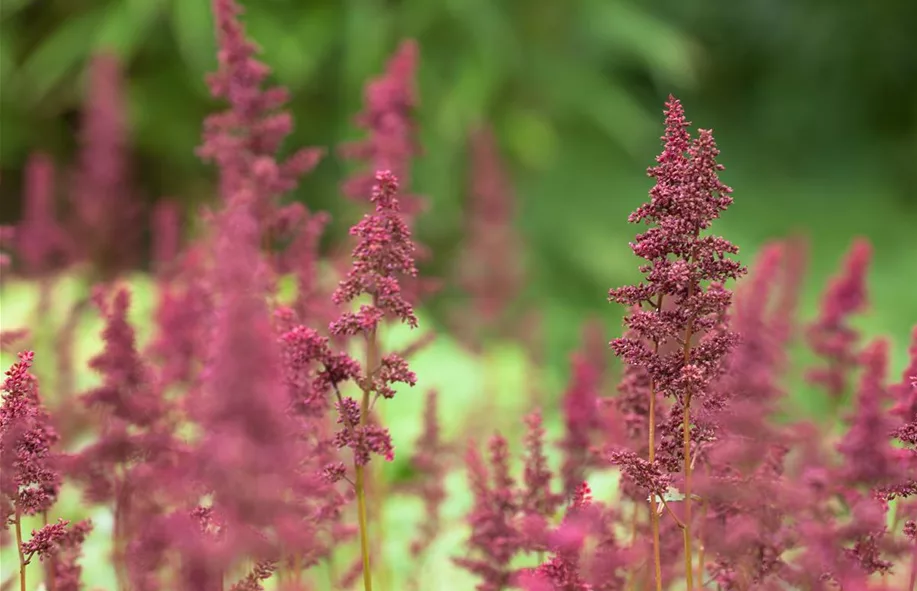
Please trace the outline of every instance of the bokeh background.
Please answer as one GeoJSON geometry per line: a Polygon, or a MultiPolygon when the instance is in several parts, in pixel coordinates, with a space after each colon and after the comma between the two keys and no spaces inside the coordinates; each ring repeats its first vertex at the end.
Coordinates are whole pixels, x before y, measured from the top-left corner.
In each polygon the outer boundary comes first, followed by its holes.
{"type": "MultiPolygon", "coordinates": [[[[909,329],[917,320],[917,180],[917,3],[910,0],[743,0],[499,0],[260,0],[247,2],[244,21],[279,83],[290,88],[296,129],[288,148],[310,145],[332,147],[328,156],[291,197],[333,214],[329,245],[342,240],[357,211],[340,197],[339,185],[348,170],[332,148],[360,136],[351,119],[361,107],[363,83],[378,72],[402,38],[415,38],[420,46],[419,121],[424,155],[416,160],[414,186],[432,205],[418,224],[419,238],[435,252],[428,272],[445,277],[458,264],[467,198],[469,131],[483,124],[493,126],[519,198],[516,225],[525,240],[526,305],[541,311],[549,389],[559,395],[584,319],[599,318],[611,336],[620,332],[620,311],[606,303],[606,289],[633,281],[639,274],[627,243],[638,230],[625,220],[652,186],[644,171],[659,150],[663,103],[670,92],[680,97],[694,125],[714,129],[726,168],[721,178],[735,189],[735,203],[716,229],[740,246],[747,263],[763,242],[801,233],[810,240],[810,265],[801,308],[811,318],[824,283],[856,234],[868,237],[875,246],[870,312],[861,321],[866,334],[888,334],[894,342],[893,371],[903,366],[909,329]]],[[[132,160],[138,190],[150,204],[163,197],[179,200],[188,211],[214,198],[214,172],[195,157],[203,116],[221,106],[210,99],[203,77],[217,66],[209,0],[2,0],[0,8],[0,222],[14,223],[20,214],[22,168],[31,152],[45,150],[61,166],[73,162],[87,60],[97,51],[114,51],[126,70],[132,160]]],[[[4,327],[12,327],[26,314],[35,292],[18,285],[3,290],[4,327]]],[[[502,347],[491,370],[506,373],[506,391],[523,389],[522,355],[502,347]]],[[[472,397],[478,367],[457,365],[434,381],[457,383],[472,397]]],[[[429,327],[445,322],[449,291],[423,311],[429,327]]],[[[808,412],[819,413],[818,397],[799,384],[793,395],[808,412]]]]}

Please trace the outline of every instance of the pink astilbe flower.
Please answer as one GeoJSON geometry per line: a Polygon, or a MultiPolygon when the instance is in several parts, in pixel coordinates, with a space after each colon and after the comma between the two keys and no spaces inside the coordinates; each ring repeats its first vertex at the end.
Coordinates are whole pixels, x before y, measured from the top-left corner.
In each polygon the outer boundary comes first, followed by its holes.
{"type": "Polygon", "coordinates": [[[239,18],[243,10],[235,0],[212,0],[219,50],[218,57],[219,67],[217,72],[207,77],[212,95],[229,103],[227,111],[208,116],[204,121],[203,142],[197,153],[202,159],[215,162],[220,172],[221,196],[228,201],[243,189],[252,193],[252,205],[259,229],[259,243],[270,243],[277,228],[288,214],[274,203],[275,198],[294,189],[300,177],[313,169],[318,163],[324,152],[316,148],[301,148],[283,162],[278,162],[275,155],[292,130],[293,123],[290,113],[282,109],[288,100],[287,90],[281,87],[262,88],[271,70],[255,58],[257,48],[247,37],[239,18]]]}
{"type": "MultiPolygon", "coordinates": [[[[419,52],[417,43],[409,40],[402,43],[388,62],[383,75],[367,83],[364,92],[364,109],[356,116],[356,124],[369,134],[365,139],[342,146],[341,154],[345,159],[361,161],[367,167],[344,183],[343,192],[350,198],[364,200],[378,181],[375,177],[376,170],[389,170],[400,180],[405,191],[410,188],[411,159],[420,151],[416,137],[416,126],[413,119],[418,100],[414,81],[419,52]]],[[[422,209],[422,199],[416,196],[405,195],[404,215],[412,217],[422,209]]]]}
{"type": "Polygon", "coordinates": [[[525,516],[536,516],[547,521],[552,518],[555,513],[564,501],[565,495],[554,493],[551,489],[552,485],[553,473],[547,465],[547,459],[544,453],[544,442],[545,432],[540,411],[536,411],[523,418],[527,428],[525,443],[523,482],[524,486],[521,499],[521,510],[525,516]]]}
{"type": "Polygon", "coordinates": [[[423,418],[423,430],[415,445],[415,452],[411,458],[411,464],[417,473],[420,481],[416,486],[416,494],[423,500],[425,515],[419,527],[419,534],[411,544],[411,553],[416,556],[424,552],[434,540],[440,529],[442,504],[446,497],[444,481],[447,468],[445,454],[446,450],[443,442],[438,417],[438,391],[432,390],[427,394],[423,418]]]}
{"type": "Polygon", "coordinates": [[[847,390],[850,373],[857,367],[857,346],[860,334],[849,325],[850,317],[864,310],[868,304],[866,286],[866,276],[872,255],[872,246],[864,239],[858,239],[853,244],[844,261],[842,271],[831,282],[822,298],[820,314],[818,320],[807,328],[807,338],[809,345],[822,361],[822,365],[808,371],[807,378],[811,383],[821,385],[833,400],[838,400],[847,390]]]}
{"type": "Polygon", "coordinates": [[[509,468],[509,455],[506,439],[496,434],[489,443],[491,472],[487,467],[475,447],[470,444],[466,455],[469,483],[474,498],[472,510],[467,520],[471,526],[471,534],[468,543],[469,555],[454,559],[455,563],[478,577],[480,581],[474,588],[478,591],[503,591],[513,580],[517,572],[510,564],[526,543],[516,525],[516,516],[520,509],[515,480],[511,476],[509,468]]]}
{"type": "Polygon", "coordinates": [[[888,410],[891,399],[885,382],[888,369],[889,343],[883,339],[877,339],[867,346],[860,356],[863,370],[853,409],[850,418],[850,426],[837,447],[844,460],[838,476],[850,486],[858,486],[873,489],[898,481],[901,474],[888,437],[896,425],[888,410]]]}
{"type": "Polygon", "coordinates": [[[57,465],[58,458],[52,448],[60,440],[40,399],[37,379],[30,373],[35,353],[28,351],[19,354],[18,360],[7,372],[2,388],[4,394],[0,414],[0,494],[0,515],[5,529],[12,515],[33,515],[47,511],[56,501],[61,485],[61,479],[57,465]]]}
{"type": "Polygon", "coordinates": [[[103,385],[83,395],[86,406],[105,406],[112,417],[140,427],[149,426],[161,418],[165,411],[163,402],[137,349],[135,333],[127,318],[130,302],[130,292],[125,288],[119,288],[108,303],[103,290],[97,290],[94,297],[99,308],[105,316],[106,323],[102,335],[105,345],[104,351],[89,361],[89,366],[103,376],[103,385]]]}
{"type": "Polygon", "coordinates": [[[277,528],[294,511],[289,493],[298,484],[296,426],[288,416],[280,353],[265,300],[265,269],[259,255],[257,221],[252,212],[253,202],[249,193],[241,192],[232,200],[219,219],[212,285],[217,296],[207,361],[200,389],[189,402],[189,412],[201,427],[202,435],[188,464],[186,478],[201,485],[201,493],[212,493],[215,507],[231,534],[224,539],[219,555],[203,555],[194,564],[212,575],[243,557],[264,547],[263,529],[277,528]],[[248,475],[240,481],[238,474],[248,475]]]}
{"type": "Polygon", "coordinates": [[[89,74],[89,94],[80,137],[81,146],[78,165],[72,184],[71,198],[74,214],[74,235],[82,257],[89,259],[105,279],[129,268],[138,261],[141,234],[137,232],[142,212],[139,200],[133,191],[130,178],[127,123],[124,103],[122,70],[117,58],[112,55],[101,54],[91,62],[89,74]]]}
{"type": "Polygon", "coordinates": [[[359,242],[352,254],[353,262],[352,267],[333,295],[333,301],[338,304],[349,303],[364,293],[372,296],[372,305],[362,305],[358,313],[346,312],[329,327],[333,335],[373,335],[385,315],[413,326],[418,326],[412,305],[402,296],[399,277],[415,277],[417,273],[413,257],[414,249],[409,228],[399,215],[400,205],[397,195],[399,181],[388,171],[379,171],[376,175],[377,182],[372,194],[375,212],[364,216],[363,220],[351,229],[350,234],[359,238],[359,242]]]}
{"type": "MultiPolygon", "coordinates": [[[[565,496],[570,497],[582,483],[586,469],[595,463],[591,450],[596,435],[607,426],[602,419],[599,398],[604,376],[604,364],[598,360],[589,338],[591,330],[595,330],[603,350],[605,344],[601,334],[601,327],[596,324],[585,326],[582,349],[571,356],[571,378],[563,397],[563,406],[565,434],[560,446],[564,455],[561,471],[565,496]]],[[[645,391],[641,400],[647,400],[645,391]]]]}
{"type": "Polygon", "coordinates": [[[64,536],[58,539],[56,552],[50,568],[54,582],[52,588],[56,591],[79,591],[82,587],[81,579],[82,569],[78,562],[82,554],[82,547],[86,538],[93,528],[92,521],[87,519],[70,525],[66,530],[64,536]]]}
{"type": "Polygon", "coordinates": [[[30,562],[34,555],[38,555],[40,560],[44,560],[51,557],[57,553],[59,544],[67,538],[67,526],[70,522],[59,518],[58,523],[45,525],[41,529],[32,531],[30,539],[22,544],[22,551],[27,565],[30,562]]]}
{"type": "Polygon", "coordinates": [[[144,353],[160,367],[160,379],[163,387],[180,383],[189,384],[197,378],[205,347],[205,330],[207,315],[213,304],[213,294],[203,279],[206,275],[203,249],[198,245],[182,252],[169,277],[160,280],[156,307],[153,316],[155,323],[153,335],[144,353]]]}
{"type": "Polygon", "coordinates": [[[17,225],[16,240],[16,253],[22,264],[22,270],[29,276],[40,276],[60,268],[67,262],[72,254],[72,248],[65,228],[57,221],[55,191],[55,171],[53,162],[47,154],[37,153],[30,157],[25,170],[25,185],[24,208],[21,222],[17,225]]]}
{"type": "Polygon", "coordinates": [[[495,138],[491,130],[485,128],[473,133],[470,143],[471,170],[470,175],[470,190],[466,219],[466,242],[459,258],[458,283],[470,299],[470,313],[463,313],[459,328],[468,328],[473,321],[481,328],[493,327],[498,322],[506,322],[505,314],[518,298],[524,286],[523,268],[521,259],[521,240],[513,227],[515,215],[514,200],[511,184],[503,168],[495,138]]]}
{"type": "Polygon", "coordinates": [[[909,362],[902,375],[901,382],[891,387],[891,391],[896,401],[890,412],[904,422],[910,422],[917,421],[917,325],[912,329],[911,342],[909,349],[909,362]]]}
{"type": "Polygon", "coordinates": [[[628,364],[646,368],[657,390],[676,399],[676,407],[689,406],[695,396],[703,399],[710,394],[708,386],[721,370],[721,361],[734,344],[736,335],[727,330],[714,330],[731,300],[731,292],[716,285],[743,275],[746,269],[728,257],[739,249],[721,237],[700,235],[732,202],[731,189],[720,182],[716,173],[723,167],[715,161],[719,152],[709,131],[700,129],[698,138],[691,142],[680,101],[670,96],[666,114],[665,150],[657,159],[658,164],[647,172],[658,181],[650,193],[651,201],[638,208],[628,219],[633,223],[644,222],[653,226],[631,243],[634,253],[648,261],[641,269],[646,275],[645,283],[609,290],[609,300],[629,306],[649,304],[650,309],[635,310],[624,321],[635,336],[616,339],[610,343],[614,352],[628,364]],[[648,343],[663,345],[677,342],[679,350],[666,354],[655,353],[648,343]],[[674,301],[674,308],[664,309],[665,299],[674,301]],[[696,346],[692,346],[697,335],[702,335],[696,346]]]}

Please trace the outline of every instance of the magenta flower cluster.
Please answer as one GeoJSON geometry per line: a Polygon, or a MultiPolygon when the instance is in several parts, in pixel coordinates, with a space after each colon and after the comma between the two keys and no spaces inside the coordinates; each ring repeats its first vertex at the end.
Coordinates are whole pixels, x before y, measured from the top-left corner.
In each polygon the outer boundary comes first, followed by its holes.
{"type": "MultiPolygon", "coordinates": [[[[2,569],[1,589],[68,591],[98,588],[89,561],[110,565],[118,591],[236,591],[330,589],[451,589],[451,568],[465,571],[478,591],[781,590],[903,591],[917,588],[917,325],[900,379],[891,371],[895,342],[858,331],[858,316],[868,310],[872,245],[857,238],[824,293],[817,318],[804,322],[796,311],[806,271],[806,244],[798,237],[766,244],[747,271],[731,241],[710,232],[733,202],[711,130],[692,132],[681,103],[671,96],[666,104],[662,152],[647,173],[655,184],[629,220],[643,227],[630,246],[640,261],[641,281],[609,290],[608,299],[625,309],[623,335],[608,342],[601,321],[583,323],[580,348],[570,356],[569,382],[556,399],[543,390],[537,314],[520,304],[525,278],[521,235],[513,230],[514,194],[494,136],[485,126],[469,133],[471,179],[462,261],[444,279],[428,277],[417,267],[432,255],[413,239],[424,200],[411,192],[411,167],[417,155],[418,44],[406,40],[366,89],[364,110],[355,118],[365,137],[340,149],[356,169],[341,191],[368,210],[350,229],[350,251],[321,250],[329,215],[286,200],[302,176],[319,164],[324,148],[302,148],[281,160],[293,124],[286,89],[268,85],[271,73],[246,35],[237,0],[213,0],[219,68],[207,81],[226,109],[205,119],[199,155],[217,169],[219,199],[201,213],[194,236],[176,202],[162,201],[151,214],[154,309],[137,330],[131,290],[121,279],[139,260],[144,212],[131,180],[119,65],[112,55],[93,59],[74,182],[59,184],[51,157],[37,152],[26,166],[23,220],[0,232],[4,268],[36,287],[35,315],[27,325],[0,332],[0,350],[19,354],[3,381],[0,414],[0,540],[17,560],[2,569]],[[481,360],[496,339],[519,339],[528,357],[528,412],[508,420],[489,406],[443,420],[438,404],[452,391],[428,389],[416,441],[403,441],[389,430],[385,408],[429,379],[414,357],[438,335],[449,336],[481,360]],[[444,281],[465,297],[446,310],[445,331],[427,331],[401,350],[387,348],[386,330],[425,325],[421,300],[444,281]],[[101,317],[101,348],[87,362],[96,382],[85,390],[77,384],[74,348],[83,317],[101,317]],[[92,287],[56,326],[49,315],[61,271],[82,276],[92,287]],[[824,401],[826,417],[801,417],[793,409],[797,373],[824,401]],[[413,495],[422,519],[393,530],[384,518],[389,501],[413,495]],[[449,477],[463,468],[472,505],[456,524],[449,477]],[[460,525],[465,548],[450,548],[451,564],[429,563],[460,525]],[[788,351],[804,344],[816,360],[798,368],[788,351]],[[107,512],[112,527],[94,529],[89,511],[107,512]],[[393,566],[389,549],[397,545],[412,562],[393,566]],[[99,536],[108,536],[106,556],[88,555],[99,536]],[[58,500],[79,493],[79,515],[58,500]],[[65,197],[71,220],[57,215],[65,197]],[[278,288],[288,278],[294,293],[278,288]]],[[[487,398],[516,395],[487,382],[487,398]]]]}

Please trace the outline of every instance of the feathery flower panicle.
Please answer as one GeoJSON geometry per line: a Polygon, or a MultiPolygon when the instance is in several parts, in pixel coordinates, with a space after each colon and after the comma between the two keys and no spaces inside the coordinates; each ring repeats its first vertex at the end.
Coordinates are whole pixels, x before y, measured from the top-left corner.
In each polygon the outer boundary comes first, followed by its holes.
{"type": "Polygon", "coordinates": [[[220,172],[221,193],[224,200],[231,200],[239,191],[246,190],[253,194],[253,211],[259,227],[259,242],[270,240],[276,226],[283,223],[285,212],[276,206],[275,198],[294,189],[300,177],[313,169],[325,152],[317,148],[302,148],[281,163],[276,160],[276,154],[293,129],[291,113],[283,109],[289,95],[283,87],[262,88],[271,70],[255,58],[258,49],[247,37],[239,18],[243,8],[234,0],[212,0],[219,50],[217,72],[207,77],[212,96],[230,103],[226,111],[208,116],[204,121],[203,142],[197,153],[203,160],[215,162],[220,172]]]}
{"type": "Polygon", "coordinates": [[[565,427],[565,435],[560,445],[564,455],[561,471],[564,495],[568,497],[572,495],[583,481],[585,470],[594,463],[591,451],[594,436],[602,431],[606,426],[602,420],[600,409],[600,393],[604,376],[604,365],[594,352],[590,341],[590,332],[595,332],[604,350],[604,339],[601,334],[601,327],[596,324],[589,324],[584,329],[583,344],[581,350],[572,355],[570,382],[563,396],[563,408],[565,427]]]}
{"type": "Polygon", "coordinates": [[[123,77],[121,64],[114,55],[102,54],[95,57],[89,67],[89,95],[81,129],[79,161],[72,184],[73,189],[71,195],[74,218],[73,236],[79,237],[76,246],[80,248],[79,255],[90,260],[104,277],[110,277],[130,268],[138,259],[141,233],[137,231],[142,215],[141,204],[131,186],[126,115],[123,94],[123,77]]]}
{"type": "MultiPolygon", "coordinates": [[[[365,139],[344,145],[340,151],[344,159],[361,161],[368,167],[345,182],[343,188],[344,194],[353,199],[364,200],[378,181],[374,173],[379,170],[390,170],[401,182],[406,192],[410,186],[411,160],[420,151],[416,136],[416,126],[413,120],[418,101],[415,80],[419,49],[417,43],[409,40],[402,43],[388,62],[383,75],[367,83],[364,90],[364,109],[357,115],[355,123],[368,133],[365,139]]],[[[413,218],[423,206],[421,198],[414,196],[405,196],[404,214],[413,218]]]]}
{"type": "Polygon", "coordinates": [[[891,398],[885,382],[888,368],[889,342],[883,339],[877,339],[867,346],[860,356],[863,370],[853,410],[850,417],[850,427],[838,445],[838,450],[844,459],[839,475],[844,482],[851,486],[871,489],[887,485],[898,480],[900,475],[889,439],[895,425],[893,418],[887,413],[891,398]]]}
{"type": "Polygon", "coordinates": [[[523,275],[521,241],[513,227],[515,215],[515,199],[510,180],[504,169],[493,132],[487,127],[473,133],[470,143],[471,170],[470,182],[471,186],[466,219],[467,228],[463,254],[459,256],[458,283],[470,297],[472,313],[463,315],[462,325],[468,325],[473,318],[483,329],[505,319],[506,311],[517,299],[523,287],[523,275]]]}
{"type": "Polygon", "coordinates": [[[851,316],[865,310],[868,304],[866,277],[872,256],[872,247],[866,239],[856,239],[846,257],[841,272],[832,279],[822,299],[819,319],[808,327],[806,336],[810,347],[822,361],[822,365],[808,371],[807,378],[811,383],[821,385],[833,400],[837,400],[846,392],[851,372],[858,366],[857,349],[860,334],[848,324],[851,316]]]}
{"type": "Polygon", "coordinates": [[[61,478],[57,468],[57,457],[52,448],[60,439],[40,399],[37,379],[30,373],[35,353],[28,351],[19,354],[18,360],[7,372],[2,388],[4,393],[0,414],[0,487],[1,500],[0,516],[6,529],[12,515],[34,515],[48,510],[56,501],[61,485],[61,478]]]}
{"type": "MultiPolygon", "coordinates": [[[[187,467],[188,476],[213,495],[214,507],[230,532],[217,565],[226,566],[264,546],[261,530],[276,528],[293,510],[289,493],[298,481],[295,423],[285,414],[288,406],[279,350],[265,298],[265,270],[259,254],[257,221],[253,214],[252,195],[242,192],[232,199],[219,218],[212,284],[216,297],[209,353],[200,391],[189,401],[191,414],[201,427],[202,435],[187,467]],[[248,475],[240,481],[238,474],[248,475]]],[[[200,559],[208,563],[217,558],[205,556],[200,559]]]]}
{"type": "Polygon", "coordinates": [[[514,558],[522,549],[525,542],[516,525],[516,517],[520,509],[516,484],[509,471],[509,454],[506,440],[498,434],[492,437],[489,444],[491,470],[489,470],[474,445],[470,443],[466,455],[469,483],[474,498],[472,511],[466,519],[472,528],[468,544],[470,555],[453,559],[456,564],[478,577],[480,581],[475,587],[477,591],[501,591],[511,584],[517,573],[511,565],[514,558]]]}
{"type": "Polygon", "coordinates": [[[445,454],[446,450],[441,437],[440,426],[437,414],[438,410],[438,391],[432,390],[427,394],[423,418],[423,430],[415,445],[415,452],[411,458],[411,464],[420,477],[416,493],[424,503],[425,515],[419,527],[420,531],[418,536],[411,544],[411,554],[417,556],[424,552],[431,544],[439,532],[442,504],[446,496],[444,481],[447,469],[445,454]]]}
{"type": "Polygon", "coordinates": [[[912,329],[911,342],[909,349],[909,362],[902,375],[901,382],[892,386],[891,390],[896,402],[890,413],[903,422],[917,422],[917,325],[912,329]]]}
{"type": "Polygon", "coordinates": [[[29,276],[41,276],[58,269],[68,262],[72,254],[72,248],[65,228],[57,221],[55,191],[55,171],[53,162],[47,154],[36,153],[29,158],[25,171],[25,184],[24,209],[21,222],[17,226],[15,251],[22,264],[22,270],[29,276]]]}
{"type": "Polygon", "coordinates": [[[554,493],[551,489],[553,474],[547,464],[547,459],[544,453],[544,441],[545,431],[542,424],[542,417],[540,411],[536,411],[523,418],[527,428],[525,443],[523,482],[524,486],[520,502],[520,506],[524,516],[537,518],[547,523],[565,500],[565,495],[554,493]]]}
{"type": "Polygon", "coordinates": [[[56,591],[79,591],[81,587],[82,568],[78,562],[82,554],[82,547],[86,538],[93,528],[92,521],[87,519],[70,525],[63,536],[57,540],[57,549],[50,567],[54,582],[52,588],[56,591]]]}
{"type": "Polygon", "coordinates": [[[635,336],[616,339],[610,343],[614,352],[628,364],[646,368],[655,382],[657,390],[667,395],[689,400],[693,395],[704,396],[707,386],[718,372],[720,361],[733,345],[736,337],[728,331],[711,331],[731,302],[731,292],[721,288],[704,288],[705,283],[715,284],[738,278],[746,271],[739,263],[728,258],[737,248],[723,238],[700,235],[732,202],[731,189],[719,181],[717,174],[723,167],[715,161],[719,152],[709,131],[700,129],[698,138],[691,143],[681,103],[671,97],[667,104],[665,149],[657,159],[658,165],[649,169],[647,173],[657,181],[650,193],[651,201],[639,207],[628,219],[633,223],[644,222],[652,226],[632,243],[634,253],[649,262],[640,269],[646,274],[645,283],[609,290],[609,300],[628,306],[650,305],[650,309],[635,310],[624,320],[635,336]],[[680,354],[656,355],[646,343],[683,343],[698,334],[704,335],[699,345],[686,357],[680,354]],[[663,310],[664,298],[674,299],[674,308],[663,310]]]}
{"type": "Polygon", "coordinates": [[[131,297],[127,288],[120,288],[115,293],[110,302],[106,301],[106,295],[103,290],[97,288],[94,298],[106,321],[102,336],[105,346],[102,352],[89,361],[89,366],[103,376],[103,384],[84,395],[83,400],[87,406],[106,406],[112,417],[140,427],[146,427],[157,421],[165,412],[163,401],[153,383],[153,378],[137,350],[135,332],[127,318],[131,297]]]}
{"type": "Polygon", "coordinates": [[[358,237],[360,241],[352,253],[353,265],[332,296],[336,304],[349,303],[364,293],[373,297],[373,305],[362,305],[358,313],[346,312],[329,327],[333,335],[373,334],[385,315],[400,320],[413,328],[417,326],[417,320],[412,306],[402,296],[399,278],[417,276],[413,257],[414,249],[409,228],[399,215],[400,205],[397,195],[399,181],[388,171],[379,171],[376,175],[377,183],[372,192],[372,201],[375,206],[375,212],[364,216],[363,220],[350,229],[351,235],[358,237]]]}

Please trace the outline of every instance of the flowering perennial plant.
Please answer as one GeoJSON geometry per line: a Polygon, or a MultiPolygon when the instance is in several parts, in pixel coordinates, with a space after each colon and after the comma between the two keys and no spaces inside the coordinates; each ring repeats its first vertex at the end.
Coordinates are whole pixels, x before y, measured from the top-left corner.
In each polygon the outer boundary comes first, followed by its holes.
{"type": "MultiPolygon", "coordinates": [[[[236,591],[328,589],[445,589],[461,570],[478,591],[773,590],[903,591],[917,588],[917,325],[900,378],[891,369],[895,342],[854,328],[867,306],[872,247],[864,238],[854,241],[811,324],[798,319],[797,304],[806,269],[805,243],[796,238],[764,245],[747,275],[734,244],[708,231],[733,202],[711,131],[691,132],[680,101],[668,98],[662,152],[647,173],[656,183],[629,221],[647,226],[630,245],[644,276],[638,284],[611,289],[608,298],[626,309],[623,334],[607,346],[601,323],[584,323],[580,349],[571,356],[569,383],[556,399],[542,393],[540,376],[527,376],[540,407],[518,416],[519,438],[495,432],[480,408],[445,423],[440,413],[450,385],[428,390],[417,441],[405,441],[381,411],[427,377],[413,357],[434,338],[431,330],[401,350],[387,348],[389,326],[420,326],[418,260],[431,254],[413,242],[422,200],[410,192],[412,160],[418,153],[414,112],[420,102],[414,81],[420,47],[404,41],[380,77],[368,83],[358,124],[368,135],[341,152],[366,166],[342,186],[345,194],[371,207],[352,227],[350,261],[326,264],[320,246],[329,215],[284,202],[301,177],[317,165],[325,149],[306,147],[278,157],[292,128],[285,89],[267,85],[270,73],[245,33],[237,0],[212,0],[220,54],[210,91],[229,106],[205,120],[199,155],[217,168],[219,200],[201,214],[203,232],[191,237],[175,201],[163,201],[152,214],[154,308],[144,322],[149,338],[133,323],[135,290],[122,279],[138,254],[142,207],[130,182],[118,62],[110,55],[94,59],[74,183],[60,184],[51,157],[38,153],[27,163],[23,220],[1,232],[4,268],[38,287],[34,318],[0,334],[0,350],[19,353],[3,380],[0,410],[0,540],[16,562],[2,571],[1,589],[68,591],[99,588],[97,564],[108,564],[117,591],[236,591]],[[97,382],[82,392],[76,385],[73,341],[93,302],[102,321],[101,348],[87,362],[97,382]],[[92,286],[57,327],[47,317],[58,272],[83,274],[92,286]],[[797,418],[792,376],[800,368],[830,409],[828,423],[797,418]],[[424,511],[419,527],[384,531],[386,509],[408,493],[424,511]],[[471,507],[456,520],[451,476],[462,470],[461,445],[471,507]],[[452,562],[425,569],[456,530],[464,535],[465,549],[448,548],[452,562]],[[800,333],[817,362],[797,369],[788,353],[800,333]],[[67,190],[74,222],[59,222],[56,197],[67,190]],[[390,547],[401,545],[406,562],[394,569],[390,547]],[[484,428],[492,434],[485,444],[466,437],[484,428]],[[105,516],[105,526],[95,529],[88,513],[105,516]],[[57,351],[44,351],[51,333],[57,351]],[[288,278],[293,294],[277,287],[288,278]]],[[[511,230],[513,194],[494,137],[485,129],[472,134],[473,186],[465,258],[454,280],[471,297],[447,317],[463,322],[447,335],[476,356],[486,356],[492,337],[513,338],[503,316],[522,289],[520,237],[511,230]]]]}

